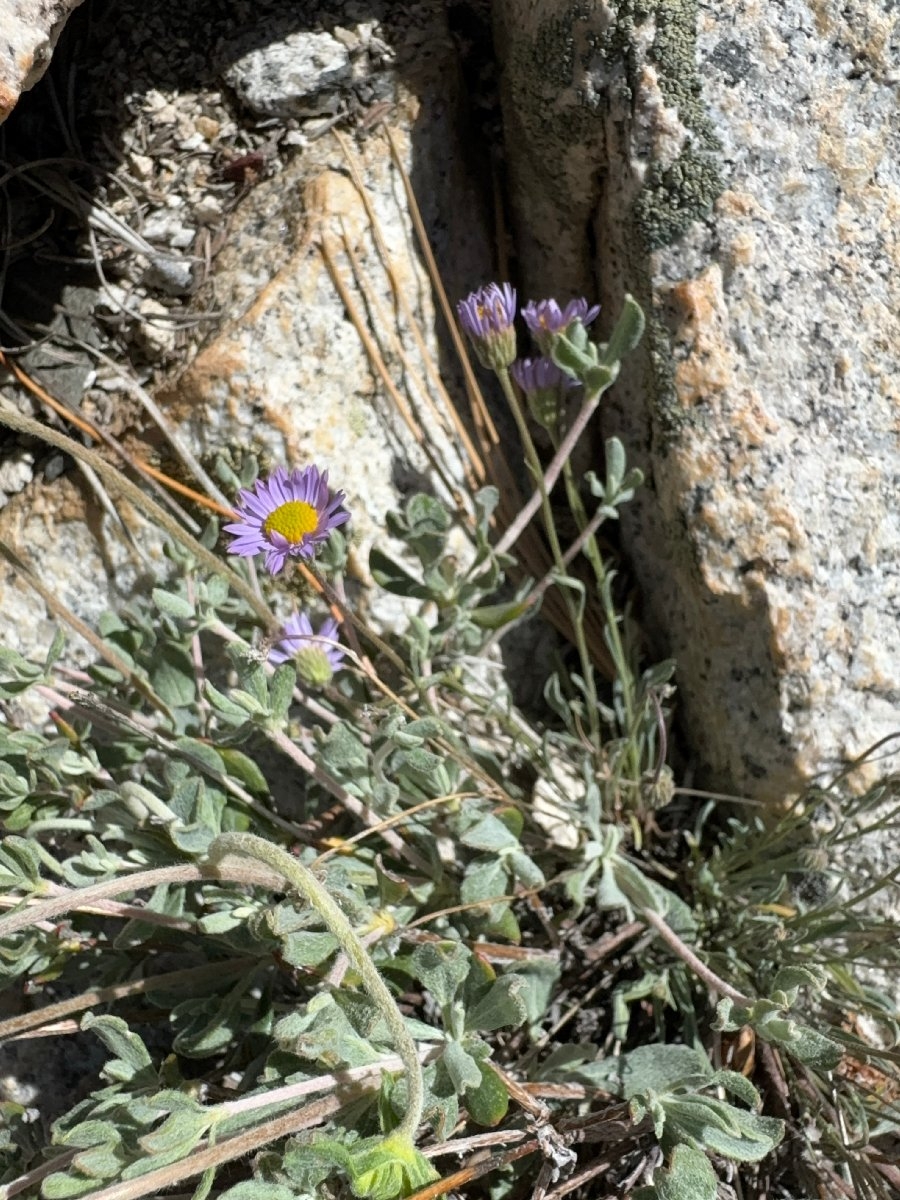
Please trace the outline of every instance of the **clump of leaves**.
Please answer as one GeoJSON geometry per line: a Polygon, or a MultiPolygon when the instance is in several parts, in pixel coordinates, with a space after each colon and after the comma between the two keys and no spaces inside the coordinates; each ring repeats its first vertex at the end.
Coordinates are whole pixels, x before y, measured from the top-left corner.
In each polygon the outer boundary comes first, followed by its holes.
{"type": "MultiPolygon", "coordinates": [[[[493,1196],[521,1194],[530,1175],[539,1197],[573,1169],[640,1200],[713,1200],[724,1168],[751,1181],[787,1144],[804,1147],[801,1167],[828,1179],[827,1153],[863,1195],[888,1195],[879,1142],[890,1132],[897,1086],[896,1030],[890,1007],[847,961],[888,962],[884,928],[833,889],[803,900],[812,825],[808,809],[759,823],[708,811],[678,838],[660,836],[675,787],[661,755],[672,664],[645,668],[595,533],[641,486],[620,442],[607,441],[603,478],[574,479],[566,451],[641,334],[641,312],[630,299],[608,343],[593,343],[578,318],[548,336],[552,360],[581,390],[573,423],[542,400],[578,541],[575,553],[562,550],[545,479],[534,481],[555,563],[546,579],[506,583],[516,559],[495,532],[498,491],[485,487],[459,507],[416,495],[388,521],[393,546],[372,551],[373,579],[407,604],[407,626],[390,636],[372,629],[343,602],[346,544],[340,532],[292,578],[298,598],[342,617],[344,667],[301,689],[293,664],[267,661],[276,625],[241,571],[216,566],[214,523],[199,540],[174,537],[168,578],[97,625],[98,658],[85,675],[67,669],[61,636],[40,665],[0,649],[0,826],[0,884],[10,912],[0,918],[0,974],[7,984],[57,998],[0,1023],[0,1039],[54,1031],[99,1039],[108,1056],[99,1081],[55,1121],[43,1154],[19,1107],[6,1105],[0,1144],[0,1195],[140,1197],[196,1178],[196,1199],[258,1200],[347,1194],[389,1200],[430,1187],[445,1152],[464,1164],[452,1188],[487,1174],[493,1196]],[[550,587],[563,595],[574,638],[545,687],[551,716],[540,721],[515,707],[494,653],[498,639],[538,613],[550,587]],[[597,602],[613,677],[602,678],[586,620],[588,596],[597,602]],[[29,688],[51,705],[53,722],[40,728],[15,719],[16,706],[29,688]],[[620,1153],[596,1175],[578,1153],[593,1141],[616,1142],[620,1153]],[[850,1021],[860,1014],[879,1022],[880,1045],[850,1021]]],[[[511,341],[490,348],[510,404],[520,404],[499,354],[511,341]]]]}

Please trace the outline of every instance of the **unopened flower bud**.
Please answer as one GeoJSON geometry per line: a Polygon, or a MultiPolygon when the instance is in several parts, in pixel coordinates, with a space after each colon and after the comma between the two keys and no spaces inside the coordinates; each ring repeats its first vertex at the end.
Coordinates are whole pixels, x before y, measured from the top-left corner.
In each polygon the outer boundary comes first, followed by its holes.
{"type": "Polygon", "coordinates": [[[344,655],[343,649],[337,644],[339,633],[336,621],[331,618],[325,620],[318,631],[314,633],[309,617],[304,613],[292,615],[285,623],[280,640],[269,654],[269,661],[274,665],[294,661],[298,677],[307,687],[322,687],[330,683],[336,670],[340,669],[344,655]]]}

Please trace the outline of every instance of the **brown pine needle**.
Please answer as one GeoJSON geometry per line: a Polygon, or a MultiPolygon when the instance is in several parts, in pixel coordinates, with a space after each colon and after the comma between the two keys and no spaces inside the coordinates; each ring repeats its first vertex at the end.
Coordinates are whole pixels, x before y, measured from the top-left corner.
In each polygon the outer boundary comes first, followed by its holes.
{"type": "MultiPolygon", "coordinates": [[[[0,349],[0,365],[9,371],[21,385],[44,404],[95,441],[106,441],[104,435],[98,428],[53,397],[46,389],[30,376],[0,349]]],[[[135,457],[130,461],[138,470],[170,489],[190,499],[195,503],[229,518],[235,517],[233,511],[167,475],[139,457],[135,457]]]]}
{"type": "MultiPolygon", "coordinates": [[[[433,383],[444,404],[446,415],[453,424],[454,430],[465,450],[472,471],[479,484],[485,481],[485,466],[443,383],[439,370],[427,348],[421,329],[400,286],[395,268],[382,233],[380,222],[361,174],[357,158],[344,134],[335,129],[334,134],[340,145],[348,164],[352,178],[368,216],[373,240],[384,265],[395,301],[403,314],[433,383]]],[[[427,387],[422,386],[423,394],[428,397],[427,387]]],[[[478,484],[471,484],[474,491],[478,484]]]]}

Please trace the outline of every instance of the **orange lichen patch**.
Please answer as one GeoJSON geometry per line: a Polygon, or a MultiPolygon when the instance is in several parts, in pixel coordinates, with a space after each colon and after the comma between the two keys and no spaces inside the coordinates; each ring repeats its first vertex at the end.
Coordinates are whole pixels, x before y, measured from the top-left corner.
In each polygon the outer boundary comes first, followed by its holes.
{"type": "Polygon", "coordinates": [[[792,643],[794,639],[791,636],[794,625],[794,620],[791,612],[783,606],[772,604],[768,607],[769,628],[769,647],[771,659],[777,670],[784,671],[792,661],[796,659],[796,650],[792,643]]]}
{"type": "Polygon", "coordinates": [[[818,142],[817,151],[820,162],[831,169],[840,181],[845,194],[852,196],[866,194],[870,197],[879,195],[883,188],[870,182],[876,169],[890,151],[890,132],[884,127],[863,133],[854,128],[852,134],[840,132],[849,124],[841,111],[850,98],[844,91],[819,107],[823,109],[823,132],[818,142]]]}
{"type": "Polygon", "coordinates": [[[218,384],[230,388],[231,381],[246,372],[246,362],[239,352],[230,348],[225,339],[219,339],[198,354],[188,370],[174,386],[161,392],[160,401],[175,422],[189,420],[198,404],[208,403],[218,384]]]}
{"type": "Polygon", "coordinates": [[[743,446],[752,449],[761,448],[779,429],[779,423],[766,408],[757,393],[751,390],[740,392],[735,402],[729,409],[728,416],[729,425],[743,446]]]}
{"type": "Polygon", "coordinates": [[[715,208],[718,215],[726,217],[759,217],[764,218],[769,215],[756,198],[751,193],[726,190],[719,197],[716,202],[715,208]]]}
{"type": "Polygon", "coordinates": [[[289,459],[300,457],[300,444],[297,431],[292,422],[290,411],[265,403],[263,407],[263,414],[266,426],[273,428],[281,435],[284,441],[286,454],[289,459]]]}
{"type": "Polygon", "coordinates": [[[14,547],[25,551],[34,537],[27,532],[28,522],[40,519],[50,538],[55,536],[56,523],[74,521],[85,521],[88,511],[84,494],[69,476],[64,474],[49,484],[44,481],[34,481],[19,493],[11,497],[7,504],[0,512],[0,535],[14,547]]]}
{"type": "Polygon", "coordinates": [[[792,554],[808,547],[808,538],[793,512],[784,502],[784,490],[776,485],[771,485],[764,490],[761,497],[765,511],[766,522],[772,528],[780,531],[786,540],[792,554]]]}
{"type": "Polygon", "coordinates": [[[323,172],[309,183],[304,190],[304,210],[327,220],[328,227],[336,232],[341,231],[355,250],[360,248],[369,229],[369,222],[362,197],[353,182],[346,175],[330,169],[323,172]]]}
{"type": "Polygon", "coordinates": [[[0,123],[7,118],[14,108],[19,97],[19,92],[0,81],[0,123]]]}
{"type": "Polygon", "coordinates": [[[733,381],[733,356],[726,332],[727,315],[724,302],[721,269],[714,264],[696,279],[683,281],[672,288],[670,295],[682,318],[681,324],[674,337],[676,355],[682,355],[675,369],[676,392],[680,401],[687,408],[725,392],[733,381]]]}

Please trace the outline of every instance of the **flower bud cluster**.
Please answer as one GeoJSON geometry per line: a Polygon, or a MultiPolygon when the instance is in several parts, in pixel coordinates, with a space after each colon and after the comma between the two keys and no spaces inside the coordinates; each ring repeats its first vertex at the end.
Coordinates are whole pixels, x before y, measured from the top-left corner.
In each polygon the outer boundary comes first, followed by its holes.
{"type": "Polygon", "coordinates": [[[459,320],[482,365],[498,373],[509,370],[524,395],[533,419],[547,430],[555,429],[562,413],[565,394],[577,383],[550,358],[555,340],[577,322],[587,327],[601,311],[582,298],[571,299],[563,308],[555,299],[531,301],[522,308],[521,315],[533,339],[541,353],[540,357],[517,359],[514,323],[517,311],[516,292],[509,284],[491,283],[470,294],[456,306],[459,320]]]}

